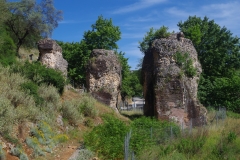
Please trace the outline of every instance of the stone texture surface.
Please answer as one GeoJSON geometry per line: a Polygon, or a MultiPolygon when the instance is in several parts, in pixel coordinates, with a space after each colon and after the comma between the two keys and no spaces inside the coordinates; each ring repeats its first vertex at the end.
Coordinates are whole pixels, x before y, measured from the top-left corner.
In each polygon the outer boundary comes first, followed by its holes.
{"type": "Polygon", "coordinates": [[[87,84],[87,90],[98,100],[107,105],[108,105],[117,111],[117,104],[119,100],[120,102],[119,94],[120,96],[121,75],[121,66],[117,56],[114,52],[115,51],[100,49],[94,49],[91,54],[89,62],[87,68],[86,80],[87,84]]]}
{"type": "Polygon", "coordinates": [[[63,58],[62,53],[62,49],[56,42],[56,41],[49,39],[46,38],[41,40],[37,43],[38,45],[39,53],[40,51],[38,60],[43,64],[50,68],[52,68],[61,71],[66,77],[67,73],[67,69],[68,65],[67,61],[63,58]]]}
{"type": "Polygon", "coordinates": [[[197,126],[206,123],[206,117],[207,111],[200,103],[197,98],[198,83],[202,69],[197,57],[197,53],[191,41],[191,40],[184,38],[184,36],[181,32],[177,34],[172,34],[169,38],[156,39],[153,43],[151,47],[145,55],[143,60],[142,73],[144,84],[144,97],[145,99],[144,114],[148,116],[155,116],[159,119],[165,119],[167,120],[172,119],[185,127],[187,127],[191,122],[193,126],[197,126]],[[174,56],[176,52],[185,53],[189,53],[189,59],[192,59],[193,67],[196,68],[196,75],[192,77],[189,77],[183,74],[183,70],[176,62],[174,56]]]}

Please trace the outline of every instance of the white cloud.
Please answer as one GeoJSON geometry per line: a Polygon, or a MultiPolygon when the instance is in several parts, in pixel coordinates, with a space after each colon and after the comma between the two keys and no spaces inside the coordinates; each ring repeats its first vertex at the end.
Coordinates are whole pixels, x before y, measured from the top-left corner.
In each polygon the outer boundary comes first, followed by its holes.
{"type": "Polygon", "coordinates": [[[217,18],[234,18],[233,16],[240,18],[240,14],[239,9],[240,3],[238,2],[232,2],[228,3],[214,4],[213,4],[206,6],[204,6],[202,7],[203,11],[209,13],[212,17],[217,18]]]}
{"type": "Polygon", "coordinates": [[[175,17],[182,18],[178,20],[180,21],[181,19],[184,21],[189,17],[187,16],[192,16],[196,15],[198,17],[202,17],[206,16],[211,20],[213,19],[216,23],[223,27],[224,26],[236,35],[240,36],[240,32],[239,27],[240,29],[240,22],[239,24],[240,18],[240,13],[239,9],[240,3],[236,1],[229,1],[226,3],[218,3],[201,6],[198,7],[200,8],[195,8],[195,11],[191,10],[188,9],[191,7],[187,8],[182,8],[172,7],[166,10],[166,12],[173,16],[171,17],[175,17]]]}
{"type": "Polygon", "coordinates": [[[154,6],[156,5],[164,2],[168,0],[140,0],[140,1],[130,5],[122,7],[123,8],[120,8],[113,12],[113,14],[121,14],[135,11],[140,10],[146,8],[150,8],[148,7],[154,6]]]}
{"type": "Polygon", "coordinates": [[[190,13],[185,11],[185,10],[178,9],[177,7],[172,7],[168,9],[165,11],[174,16],[181,17],[185,17],[189,16],[190,13]]]}
{"type": "Polygon", "coordinates": [[[205,12],[209,14],[207,16],[211,18],[209,19],[214,19],[216,23],[217,23],[222,26],[226,26],[229,29],[236,35],[240,36],[240,29],[239,31],[240,25],[240,13],[239,9],[240,3],[238,2],[228,2],[230,3],[214,4],[208,6],[204,6],[203,9],[204,13],[205,12]]]}
{"type": "Polygon", "coordinates": [[[80,23],[78,21],[72,20],[62,20],[64,21],[60,21],[59,24],[69,24],[80,23]]]}

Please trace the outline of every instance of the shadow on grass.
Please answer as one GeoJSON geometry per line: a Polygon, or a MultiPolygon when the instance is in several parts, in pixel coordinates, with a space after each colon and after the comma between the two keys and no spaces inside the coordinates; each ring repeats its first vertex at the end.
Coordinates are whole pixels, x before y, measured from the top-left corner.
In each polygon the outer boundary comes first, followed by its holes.
{"type": "Polygon", "coordinates": [[[133,120],[141,117],[144,116],[142,111],[121,111],[120,113],[124,116],[130,119],[131,120],[133,120]]]}

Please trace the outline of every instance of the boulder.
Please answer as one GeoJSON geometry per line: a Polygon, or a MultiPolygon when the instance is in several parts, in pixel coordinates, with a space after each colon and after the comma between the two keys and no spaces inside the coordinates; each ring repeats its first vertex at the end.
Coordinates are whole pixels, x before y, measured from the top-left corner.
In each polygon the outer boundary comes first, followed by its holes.
{"type": "Polygon", "coordinates": [[[63,58],[62,53],[62,49],[56,42],[56,41],[46,38],[41,40],[38,43],[37,42],[39,53],[40,51],[38,60],[43,64],[48,67],[51,68],[61,71],[63,74],[63,75],[67,76],[67,69],[68,65],[67,61],[63,58]]]}
{"type": "Polygon", "coordinates": [[[121,66],[117,56],[112,50],[96,49],[94,49],[91,53],[89,62],[87,66],[86,81],[88,93],[89,91],[96,99],[105,104],[108,105],[117,111],[117,104],[120,100],[119,95],[120,95],[121,73],[121,66]]]}
{"type": "Polygon", "coordinates": [[[184,38],[183,33],[173,34],[166,38],[157,39],[153,41],[152,45],[147,52],[144,57],[142,68],[142,72],[144,93],[145,102],[144,111],[145,116],[155,116],[159,119],[168,120],[173,120],[186,127],[190,125],[196,126],[205,124],[207,120],[206,118],[207,110],[200,103],[197,98],[198,83],[202,69],[197,57],[197,53],[193,45],[191,40],[184,38]]]}

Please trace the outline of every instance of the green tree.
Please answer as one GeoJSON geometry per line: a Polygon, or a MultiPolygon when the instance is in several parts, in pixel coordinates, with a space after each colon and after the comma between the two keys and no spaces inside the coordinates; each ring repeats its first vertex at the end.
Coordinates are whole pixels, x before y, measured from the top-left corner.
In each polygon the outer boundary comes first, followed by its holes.
{"type": "Polygon", "coordinates": [[[89,50],[98,49],[105,49],[110,50],[119,48],[117,47],[119,46],[115,43],[119,40],[120,40],[121,36],[120,28],[118,26],[114,26],[112,22],[112,19],[108,20],[109,19],[104,19],[103,16],[99,16],[95,24],[92,25],[92,30],[88,30],[88,31],[84,33],[84,37],[83,40],[87,45],[89,50]]]}
{"type": "Polygon", "coordinates": [[[32,46],[40,37],[41,36],[46,37],[50,35],[51,35],[52,31],[58,26],[58,21],[62,20],[62,11],[56,10],[53,4],[53,0],[42,0],[38,5],[35,0],[22,0],[18,2],[8,2],[8,8],[11,14],[9,18],[5,21],[7,28],[11,35],[14,40],[17,47],[17,53],[22,45],[28,46],[32,46]]]}
{"type": "Polygon", "coordinates": [[[8,65],[9,65],[13,64],[16,60],[16,46],[13,41],[11,37],[7,34],[6,30],[2,27],[2,29],[0,26],[0,63],[5,66],[8,65]]]}
{"type": "Polygon", "coordinates": [[[90,50],[88,50],[88,46],[86,45],[85,41],[77,42],[68,43],[60,42],[59,40],[58,44],[62,47],[63,52],[63,56],[68,62],[68,76],[74,83],[74,85],[80,85],[85,84],[85,66],[87,63],[89,59],[90,54],[90,50]]]}
{"type": "Polygon", "coordinates": [[[228,107],[228,109],[236,111],[239,106],[234,99],[236,99],[239,93],[240,88],[238,87],[231,91],[233,85],[237,86],[239,79],[235,78],[240,67],[240,55],[239,38],[232,36],[232,33],[225,27],[221,27],[212,20],[210,20],[206,17],[202,18],[194,16],[192,18],[191,16],[184,22],[178,22],[179,29],[185,34],[185,37],[191,39],[198,53],[198,59],[199,59],[203,69],[203,72],[200,79],[198,93],[199,98],[202,103],[207,106],[208,105],[217,107],[220,106],[224,106],[228,107]],[[234,84],[230,83],[232,80],[234,84]],[[227,96],[222,96],[225,94],[227,96]]]}
{"type": "Polygon", "coordinates": [[[193,43],[198,53],[198,57],[201,63],[203,70],[204,75],[208,76],[217,77],[227,76],[231,74],[240,67],[240,59],[239,46],[236,44],[239,44],[238,37],[233,37],[231,32],[225,27],[221,27],[212,20],[209,20],[206,16],[202,19],[196,16],[192,17],[191,16],[184,22],[179,22],[178,25],[180,30],[184,33],[186,38],[194,39],[193,43]],[[196,33],[200,29],[201,34],[196,33]]]}
{"type": "Polygon", "coordinates": [[[147,51],[150,46],[151,48],[152,42],[156,39],[169,37],[167,36],[170,36],[170,32],[168,32],[168,27],[163,26],[158,29],[154,29],[153,27],[147,32],[142,41],[139,42],[139,48],[141,52],[145,54],[147,51]]]}
{"type": "MultiPolygon", "coordinates": [[[[4,23],[8,17],[9,13],[8,15],[8,11],[7,6],[5,0],[0,0],[0,28],[2,33],[4,28],[4,23]]],[[[1,36],[0,36],[0,45],[3,45],[1,44],[5,41],[3,41],[3,37],[1,36]]]]}
{"type": "Polygon", "coordinates": [[[131,67],[129,66],[128,62],[128,58],[126,58],[124,57],[125,53],[123,52],[119,52],[118,55],[120,61],[122,66],[122,79],[121,92],[122,100],[124,101],[126,97],[138,96],[142,96],[142,86],[140,82],[139,74],[139,70],[133,71],[130,70],[131,67]]]}
{"type": "Polygon", "coordinates": [[[0,24],[1,24],[7,19],[9,15],[9,10],[8,12],[6,0],[0,0],[0,24]]]}
{"type": "Polygon", "coordinates": [[[83,39],[79,42],[74,43],[70,43],[58,42],[60,46],[61,46],[63,50],[63,54],[64,58],[68,61],[68,74],[71,80],[73,80],[75,85],[80,85],[85,84],[85,72],[86,68],[85,67],[89,59],[90,54],[93,49],[106,49],[108,50],[117,49],[118,47],[116,43],[120,38],[121,33],[119,27],[113,25],[112,20],[104,19],[103,16],[99,16],[95,24],[92,24],[92,30],[90,30],[84,33],[83,39]]]}
{"type": "Polygon", "coordinates": [[[4,23],[8,18],[9,16],[9,12],[7,6],[7,4],[5,0],[0,0],[0,63],[5,66],[8,65],[13,64],[15,61],[15,55],[16,47],[12,39],[7,32],[5,28],[4,23]]]}

